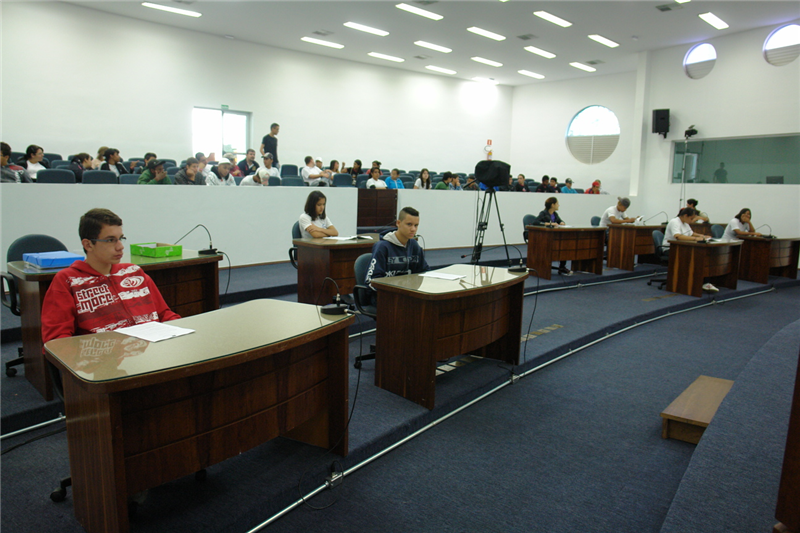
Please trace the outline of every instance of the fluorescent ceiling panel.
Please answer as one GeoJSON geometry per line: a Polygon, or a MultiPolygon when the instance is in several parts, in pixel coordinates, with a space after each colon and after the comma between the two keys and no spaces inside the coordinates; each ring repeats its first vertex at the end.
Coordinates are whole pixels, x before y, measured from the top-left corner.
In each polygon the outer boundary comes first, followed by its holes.
{"type": "Polygon", "coordinates": [[[342,25],[346,27],[360,31],[380,36],[385,36],[389,35],[389,32],[382,30],[363,25],[358,23],[348,21],[342,25]]]}
{"type": "Polygon", "coordinates": [[[518,73],[523,75],[526,76],[537,79],[544,79],[545,77],[546,76],[537,73],[525,70],[519,70],[518,73]]]}
{"type": "Polygon", "coordinates": [[[589,38],[593,40],[610,48],[615,48],[619,46],[619,43],[616,42],[597,34],[591,34],[593,35],[588,35],[588,39],[589,38]]]}
{"type": "Polygon", "coordinates": [[[572,23],[561,18],[551,14],[545,11],[537,11],[532,14],[542,19],[557,25],[565,28],[570,27],[572,23]]]}
{"type": "Polygon", "coordinates": [[[426,69],[445,74],[452,75],[456,74],[457,72],[453,70],[448,69],[435,66],[431,65],[429,65],[425,67],[426,69]]]}
{"type": "Polygon", "coordinates": [[[202,16],[202,14],[198,12],[176,8],[148,2],[144,2],[140,5],[150,8],[164,11],[176,14],[197,18],[202,16]]]}
{"type": "Polygon", "coordinates": [[[337,49],[341,49],[344,48],[344,45],[332,42],[322,40],[310,37],[304,37],[300,40],[310,43],[337,49]]]}
{"type": "Polygon", "coordinates": [[[502,41],[506,39],[506,37],[502,35],[477,27],[471,27],[466,30],[475,34],[483,36],[496,41],[502,41]]]}
{"type": "Polygon", "coordinates": [[[484,64],[494,67],[501,67],[504,65],[503,64],[495,61],[475,56],[477,57],[471,57],[471,60],[484,64]]]}
{"type": "Polygon", "coordinates": [[[551,59],[556,57],[556,55],[552,53],[542,49],[532,46],[528,46],[523,49],[527,51],[546,58],[551,59]]]}
{"type": "Polygon", "coordinates": [[[452,49],[431,43],[424,41],[415,41],[414,44],[418,46],[426,48],[444,53],[448,53],[452,52],[452,49]]]}
{"type": "Polygon", "coordinates": [[[370,52],[368,55],[372,57],[389,61],[396,62],[400,63],[406,61],[402,58],[401,58],[380,53],[374,52],[370,52]]]}
{"type": "Polygon", "coordinates": [[[594,72],[597,70],[596,69],[590,66],[577,62],[573,62],[569,63],[569,65],[574,67],[575,68],[586,71],[587,72],[594,72]]]}
{"type": "Polygon", "coordinates": [[[725,29],[730,26],[711,12],[706,13],[700,14],[698,16],[710,25],[719,30],[725,29]]]}
{"type": "Polygon", "coordinates": [[[433,20],[437,21],[443,19],[444,17],[435,13],[409,5],[410,4],[401,3],[396,5],[397,8],[413,14],[414,14],[433,20]]]}

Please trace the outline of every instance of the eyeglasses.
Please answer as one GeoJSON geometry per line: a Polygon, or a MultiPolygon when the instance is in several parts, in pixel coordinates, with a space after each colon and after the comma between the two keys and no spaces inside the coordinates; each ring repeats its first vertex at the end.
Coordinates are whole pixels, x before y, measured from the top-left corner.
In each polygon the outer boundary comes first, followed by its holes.
{"type": "Polygon", "coordinates": [[[112,237],[105,239],[92,239],[90,240],[94,243],[99,242],[109,243],[115,245],[119,242],[127,240],[125,236],[119,237],[121,238],[112,237]]]}

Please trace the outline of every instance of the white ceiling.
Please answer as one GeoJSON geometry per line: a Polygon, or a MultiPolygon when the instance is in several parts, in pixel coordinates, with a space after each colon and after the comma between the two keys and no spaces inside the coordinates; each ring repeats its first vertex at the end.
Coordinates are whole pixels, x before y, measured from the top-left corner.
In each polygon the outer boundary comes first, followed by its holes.
{"type": "Polygon", "coordinates": [[[495,78],[500,84],[512,86],[631,71],[635,69],[637,52],[691,44],[723,35],[800,20],[800,1],[751,1],[695,0],[681,5],[669,0],[507,1],[491,0],[471,1],[405,2],[445,16],[438,22],[402,11],[394,6],[402,0],[236,1],[150,0],[155,3],[199,11],[203,17],[192,18],[145,8],[139,2],[93,1],[72,3],[89,8],[147,21],[260,44],[387,67],[439,75],[425,69],[426,64],[457,70],[456,78],[469,79],[476,77],[495,78]],[[544,10],[574,23],[570,28],[562,28],[532,15],[536,10],[544,10]],[[389,36],[381,37],[344,27],[347,20],[389,31],[389,36]],[[731,25],[727,30],[716,30],[697,16],[710,11],[731,25]],[[498,42],[465,31],[469,26],[477,26],[506,36],[506,41],[498,42]],[[343,44],[343,49],[335,50],[300,41],[305,35],[343,44]],[[445,54],[413,45],[418,39],[452,48],[452,53],[445,54]],[[586,73],[569,66],[570,61],[586,62],[600,60],[595,73],[586,73]],[[612,49],[586,38],[590,34],[599,34],[620,43],[619,47],[612,49]],[[522,49],[529,44],[557,54],[555,59],[545,59],[522,49]],[[405,58],[404,63],[394,63],[367,56],[370,51],[405,58]],[[503,63],[499,69],[470,60],[475,55],[503,63]],[[547,76],[544,80],[536,80],[516,73],[523,69],[547,76]],[[517,36],[533,34],[533,39],[524,42],[517,36]],[[656,6],[670,5],[671,10],[662,13],[656,6]],[[313,34],[319,30],[333,32],[325,37],[313,34]]]}

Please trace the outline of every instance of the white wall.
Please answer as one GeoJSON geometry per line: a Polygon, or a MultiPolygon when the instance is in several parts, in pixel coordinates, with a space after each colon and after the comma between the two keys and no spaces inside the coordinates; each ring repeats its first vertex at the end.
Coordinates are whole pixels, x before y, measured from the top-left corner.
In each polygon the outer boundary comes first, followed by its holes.
{"type": "Polygon", "coordinates": [[[386,167],[468,172],[483,155],[487,138],[495,141],[498,159],[509,156],[512,88],[490,86],[434,75],[418,74],[267,47],[131,19],[63,3],[6,3],[2,3],[3,72],[21,74],[3,77],[3,138],[18,152],[32,142],[64,156],[81,151],[95,153],[100,144],[117,147],[123,157],[141,156],[148,150],[179,161],[191,154],[191,112],[194,105],[252,112],[253,126],[250,145],[256,150],[272,122],[280,122],[279,155],[281,162],[301,165],[305,155],[347,161],[380,159],[386,167]],[[46,70],[46,79],[23,74],[32,68],[46,70]],[[31,38],[29,21],[35,21],[36,38],[31,38]]]}

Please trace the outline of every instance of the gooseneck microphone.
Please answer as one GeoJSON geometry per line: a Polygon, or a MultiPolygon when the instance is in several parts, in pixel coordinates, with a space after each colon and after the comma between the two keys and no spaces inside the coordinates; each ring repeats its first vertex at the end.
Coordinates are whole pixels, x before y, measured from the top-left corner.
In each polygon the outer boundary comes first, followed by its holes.
{"type": "Polygon", "coordinates": [[[643,224],[645,224],[649,221],[661,214],[664,214],[666,218],[666,222],[664,223],[668,223],[669,219],[668,215],[666,212],[662,211],[658,213],[657,213],[651,217],[650,217],[645,220],[644,220],[643,224]]]}
{"type": "Polygon", "coordinates": [[[203,255],[213,255],[217,254],[217,249],[213,248],[212,238],[208,228],[202,224],[198,224],[173,244],[177,244],[196,229],[201,226],[207,232],[209,239],[209,249],[203,249],[198,251],[198,254],[203,255]]]}
{"type": "Polygon", "coordinates": [[[336,281],[329,277],[325,277],[323,282],[323,286],[320,289],[320,296],[325,283],[325,282],[330,281],[336,286],[336,295],[333,303],[322,306],[320,310],[322,314],[331,315],[343,315],[349,307],[341,301],[340,290],[336,281]]]}
{"type": "Polygon", "coordinates": [[[772,234],[772,230],[771,228],[767,223],[763,224],[754,230],[754,231],[758,231],[759,229],[764,227],[766,226],[769,230],[770,233],[767,235],[763,235],[764,238],[774,238],[776,237],[772,234]]]}

